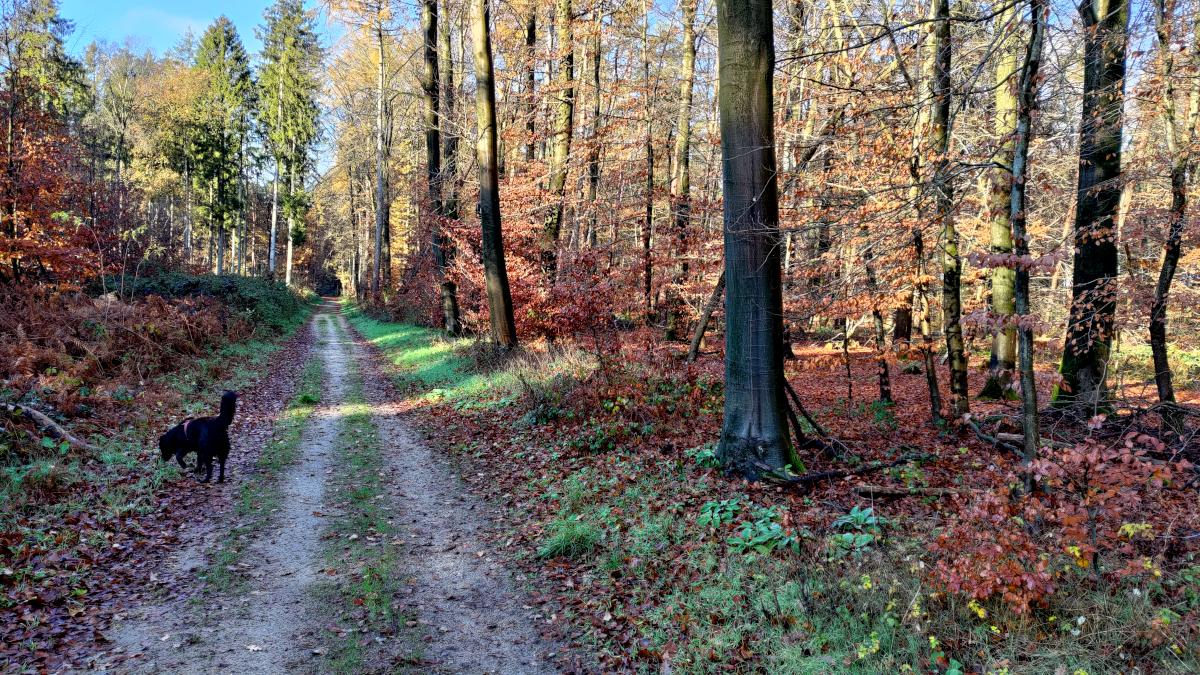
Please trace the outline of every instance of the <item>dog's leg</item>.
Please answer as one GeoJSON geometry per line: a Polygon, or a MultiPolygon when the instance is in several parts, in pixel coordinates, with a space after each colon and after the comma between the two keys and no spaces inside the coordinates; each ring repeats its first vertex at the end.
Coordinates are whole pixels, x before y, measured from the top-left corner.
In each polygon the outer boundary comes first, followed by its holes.
{"type": "Polygon", "coordinates": [[[218,482],[223,484],[224,480],[225,458],[220,458],[219,461],[220,466],[218,482]]]}
{"type": "Polygon", "coordinates": [[[181,468],[186,471],[188,467],[187,466],[184,460],[184,450],[180,449],[176,454],[175,458],[181,468]]]}

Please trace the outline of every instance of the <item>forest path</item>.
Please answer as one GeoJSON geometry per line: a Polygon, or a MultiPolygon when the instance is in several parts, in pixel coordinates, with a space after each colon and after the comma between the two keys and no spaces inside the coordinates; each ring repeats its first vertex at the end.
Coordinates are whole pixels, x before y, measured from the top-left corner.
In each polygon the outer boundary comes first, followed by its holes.
{"type": "MultiPolygon", "coordinates": [[[[200,605],[147,606],[108,636],[125,662],[107,667],[98,658],[96,672],[189,675],[205,673],[323,673],[335,668],[340,672],[388,672],[538,675],[556,672],[546,656],[558,649],[538,639],[535,617],[526,611],[502,561],[490,554],[479,537],[487,524],[484,506],[458,486],[448,463],[433,453],[405,423],[394,389],[380,371],[374,354],[356,338],[334,302],[325,303],[306,329],[324,369],[321,398],[302,433],[295,458],[280,481],[281,497],[268,525],[238,543],[241,549],[236,567],[243,577],[227,594],[209,594],[200,605]],[[350,467],[342,465],[348,409],[365,403],[377,432],[382,494],[397,532],[392,572],[403,584],[391,605],[410,620],[387,635],[358,636],[351,620],[330,598],[325,567],[336,552],[322,546],[323,533],[347,526],[353,516],[342,510],[349,502],[336,502],[336,479],[354,480],[350,467]],[[321,655],[335,639],[327,628],[360,645],[374,639],[369,648],[380,652],[348,669],[321,655]]],[[[214,555],[199,541],[180,553],[175,568],[159,573],[172,584],[198,583],[189,570],[214,555]]],[[[228,530],[237,516],[232,513],[218,529],[228,530]]]]}

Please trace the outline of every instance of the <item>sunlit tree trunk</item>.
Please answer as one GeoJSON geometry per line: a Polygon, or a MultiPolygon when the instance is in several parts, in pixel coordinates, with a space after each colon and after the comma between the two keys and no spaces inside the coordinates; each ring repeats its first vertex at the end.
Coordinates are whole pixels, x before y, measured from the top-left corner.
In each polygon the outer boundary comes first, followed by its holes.
{"type": "MultiPolygon", "coordinates": [[[[994,132],[1001,142],[995,159],[1011,168],[1014,154],[1017,104],[1014,79],[1018,76],[1018,54],[1015,42],[1017,10],[1014,6],[1001,14],[998,20],[999,32],[1010,36],[1000,48],[1001,53],[996,66],[994,99],[995,103],[994,132]]],[[[1010,397],[1009,383],[1016,366],[1016,328],[1004,327],[994,332],[989,363],[989,377],[979,395],[980,398],[994,399],[1010,397]]],[[[1004,169],[993,169],[991,190],[990,251],[994,254],[1011,254],[1013,250],[1010,207],[1011,203],[1012,174],[1004,169]]],[[[1014,313],[1015,269],[1005,265],[995,265],[991,271],[991,315],[994,320],[1008,322],[1014,313]]]]}
{"type": "Polygon", "coordinates": [[[1079,9],[1084,28],[1084,76],[1074,237],[1075,259],[1072,281],[1072,302],[1060,370],[1063,386],[1056,386],[1052,402],[1058,406],[1079,405],[1091,411],[1107,406],[1106,374],[1114,324],[1118,266],[1115,224],[1121,189],[1121,165],[1126,45],[1128,41],[1128,5],[1122,0],[1084,0],[1079,9]]]}
{"type": "Polygon", "coordinates": [[[654,206],[653,196],[654,182],[653,126],[651,118],[650,56],[649,37],[649,0],[643,0],[643,11],[644,19],[642,36],[643,76],[643,112],[645,128],[646,177],[645,200],[645,217],[642,227],[643,291],[646,325],[652,325],[654,318],[652,290],[652,241],[654,206]]]}
{"type": "Polygon", "coordinates": [[[724,205],[724,235],[726,270],[726,334],[724,423],[718,454],[724,466],[752,477],[790,465],[801,466],[788,431],[783,364],[782,286],[779,249],[777,166],[775,154],[773,102],[774,50],[771,0],[717,0],[717,11],[720,88],[719,93],[724,205]]]}
{"type": "MultiPolygon", "coordinates": [[[[912,184],[910,196],[914,211],[914,223],[911,230],[914,251],[916,280],[914,285],[917,307],[920,314],[919,328],[921,336],[921,352],[929,397],[931,422],[936,425],[942,421],[940,392],[937,378],[935,348],[932,336],[931,311],[928,293],[926,258],[922,223],[924,214],[921,188],[924,166],[922,160],[925,153],[922,146],[929,122],[929,115],[925,100],[930,89],[926,78],[933,68],[934,51],[927,45],[920,48],[924,55],[917,60],[913,86],[917,109],[914,115],[914,128],[910,173],[912,184]]],[[[934,14],[934,8],[931,4],[930,17],[934,14]]]]}
{"type": "MultiPolygon", "coordinates": [[[[457,93],[454,83],[454,75],[451,45],[451,26],[449,18],[449,11],[445,11],[439,41],[442,92],[441,103],[442,168],[443,214],[449,220],[454,221],[459,219],[459,208],[457,186],[457,163],[458,143],[457,130],[452,128],[454,109],[457,93]]],[[[462,333],[459,315],[456,284],[448,279],[442,278],[441,293],[446,329],[452,336],[462,333]]],[[[442,259],[447,268],[452,264],[457,253],[453,242],[447,237],[443,236],[440,245],[442,259]]]]}
{"type": "MultiPolygon", "coordinates": [[[[289,288],[292,284],[293,260],[294,220],[294,209],[289,209],[287,216],[287,229],[285,283],[289,288]]],[[[289,191],[289,195],[294,195],[296,178],[295,171],[295,166],[290,166],[289,191]]]]}
{"type": "Polygon", "coordinates": [[[476,86],[476,105],[478,136],[476,150],[479,178],[479,214],[482,232],[482,253],[492,335],[498,346],[507,349],[515,348],[517,342],[513,308],[504,255],[500,210],[494,77],[487,0],[471,0],[470,21],[472,30],[476,86]]]}
{"type": "Polygon", "coordinates": [[[553,148],[550,165],[550,189],[552,202],[549,206],[543,229],[545,248],[542,253],[542,265],[548,281],[553,282],[557,269],[557,246],[560,235],[564,208],[563,201],[565,192],[572,135],[572,123],[574,111],[574,46],[572,4],[571,0],[557,0],[556,25],[559,55],[556,77],[555,114],[553,133],[553,148]]]}
{"type": "MultiPolygon", "coordinates": [[[[1200,105],[1200,80],[1193,74],[1182,138],[1178,128],[1179,120],[1175,105],[1175,66],[1171,40],[1171,19],[1175,5],[1174,0],[1155,0],[1162,92],[1160,104],[1168,153],[1171,159],[1170,178],[1172,199],[1168,219],[1168,232],[1161,256],[1160,270],[1151,307],[1149,331],[1156,385],[1160,401],[1164,403],[1175,403],[1175,396],[1167,350],[1167,308],[1168,296],[1181,254],[1183,229],[1187,207],[1187,179],[1191,164],[1190,149],[1194,139],[1200,105]]],[[[1200,68],[1200,10],[1194,18],[1191,63],[1193,70],[1200,68]]],[[[1178,430],[1179,424],[1178,415],[1172,411],[1167,414],[1168,420],[1178,430]]]]}
{"type": "Polygon", "coordinates": [[[948,0],[933,0],[933,66],[931,74],[932,97],[931,134],[931,150],[938,155],[932,181],[937,221],[942,230],[943,261],[943,327],[949,358],[951,405],[952,411],[958,415],[969,411],[969,396],[967,386],[967,361],[961,323],[961,264],[958,248],[959,237],[953,214],[952,184],[949,172],[951,89],[951,37],[948,0]]]}
{"type": "Polygon", "coordinates": [[[537,8],[535,3],[530,9],[525,18],[524,34],[525,38],[525,92],[526,138],[525,157],[526,163],[532,163],[536,156],[536,147],[535,136],[536,130],[535,119],[536,115],[535,82],[537,8]]]}
{"type": "Polygon", "coordinates": [[[374,265],[371,289],[373,296],[380,292],[382,273],[383,244],[388,207],[386,203],[385,165],[386,161],[385,150],[384,107],[384,75],[385,71],[383,19],[379,16],[375,27],[378,60],[376,95],[376,184],[374,265]]]}
{"type": "Polygon", "coordinates": [[[599,207],[596,203],[601,176],[600,165],[600,148],[599,137],[601,118],[601,106],[602,96],[600,88],[600,77],[602,60],[601,51],[601,12],[599,8],[595,10],[595,23],[588,47],[590,86],[592,94],[592,123],[590,145],[587,160],[588,172],[587,200],[589,209],[586,239],[588,248],[595,248],[597,243],[598,213],[599,207]]]}
{"type": "Polygon", "coordinates": [[[696,43],[695,23],[697,11],[696,0],[681,0],[683,32],[683,53],[681,69],[680,99],[674,153],[674,174],[671,189],[673,218],[676,230],[676,253],[679,263],[678,272],[674,280],[675,288],[669,301],[666,334],[666,340],[676,340],[678,335],[682,300],[678,288],[685,282],[689,269],[687,258],[691,200],[690,163],[691,120],[695,71],[696,43]]]}

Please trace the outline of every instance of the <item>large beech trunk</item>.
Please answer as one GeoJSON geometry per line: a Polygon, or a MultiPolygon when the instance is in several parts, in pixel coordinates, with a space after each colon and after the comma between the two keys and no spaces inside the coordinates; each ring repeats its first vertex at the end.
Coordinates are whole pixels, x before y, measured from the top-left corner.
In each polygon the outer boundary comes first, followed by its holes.
{"type": "Polygon", "coordinates": [[[775,63],[771,0],[717,0],[720,78],[719,99],[723,177],[726,302],[725,413],[718,455],[723,465],[754,479],[767,471],[800,466],[789,435],[783,364],[782,288],[773,107],[773,78],[775,63]]]}
{"type": "Polygon", "coordinates": [[[1084,80],[1074,237],[1075,259],[1072,281],[1072,301],[1060,372],[1065,386],[1056,386],[1052,402],[1058,406],[1079,406],[1090,412],[1107,406],[1106,375],[1114,324],[1118,266],[1115,223],[1121,192],[1121,166],[1126,45],[1128,41],[1128,5],[1122,0],[1084,0],[1079,9],[1084,28],[1084,80]]]}

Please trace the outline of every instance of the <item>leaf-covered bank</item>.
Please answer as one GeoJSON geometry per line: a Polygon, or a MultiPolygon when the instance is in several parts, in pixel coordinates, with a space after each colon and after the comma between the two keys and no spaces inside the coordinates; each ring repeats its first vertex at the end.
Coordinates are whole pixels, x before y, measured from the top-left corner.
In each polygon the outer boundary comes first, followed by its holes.
{"type": "MultiPolygon", "coordinates": [[[[710,370],[642,358],[633,350],[605,355],[563,346],[502,357],[484,353],[470,340],[448,341],[439,334],[354,316],[353,323],[393,362],[395,382],[407,388],[415,419],[430,438],[463,463],[462,482],[508,509],[508,526],[492,533],[494,543],[531,573],[544,632],[570,640],[576,653],[558,657],[567,670],[615,672],[678,672],[865,673],[892,672],[986,673],[1125,672],[1134,667],[1184,673],[1197,666],[1196,608],[1200,598],[1194,554],[1158,513],[1177,512],[1183,493],[1143,488],[1145,526],[1112,525],[1112,546],[1103,543],[1104,574],[1099,575],[1062,545],[1061,513],[1071,502],[1063,496],[1046,515],[1041,533],[1020,526],[1023,515],[986,496],[1001,493],[1014,460],[957,429],[934,430],[889,408],[836,402],[810,412],[847,442],[852,455],[839,459],[814,454],[804,457],[808,470],[864,467],[920,448],[933,459],[796,489],[731,480],[714,469],[713,444],[720,426],[721,382],[710,370]],[[1005,587],[1040,570],[1046,581],[1026,606],[1005,587]],[[1001,590],[991,592],[980,577],[955,568],[956,561],[974,561],[973,571],[993,570],[1001,590]],[[1009,553],[991,559],[979,557],[990,541],[1009,553]],[[1143,566],[1138,573],[1120,573],[1127,562],[1143,566]]],[[[827,389],[816,369],[789,373],[795,385],[813,393],[827,389]]]]}

